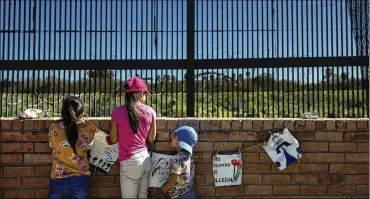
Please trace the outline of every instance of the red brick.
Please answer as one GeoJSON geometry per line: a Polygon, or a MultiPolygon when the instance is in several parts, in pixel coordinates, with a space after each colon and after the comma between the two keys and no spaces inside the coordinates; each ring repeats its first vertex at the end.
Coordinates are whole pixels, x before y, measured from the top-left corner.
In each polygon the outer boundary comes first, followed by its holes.
{"type": "Polygon", "coordinates": [[[21,185],[21,178],[2,178],[1,181],[0,186],[1,188],[8,187],[20,187],[21,185]]]}
{"type": "Polygon", "coordinates": [[[270,185],[246,185],[245,188],[245,194],[248,195],[268,195],[272,194],[272,186],[270,185]]]}
{"type": "Polygon", "coordinates": [[[30,141],[37,142],[44,141],[48,141],[48,137],[47,133],[43,132],[25,132],[23,135],[23,141],[30,141]]]}
{"type": "Polygon", "coordinates": [[[47,189],[36,189],[35,192],[35,198],[39,199],[44,198],[48,198],[49,190],[47,189]]]}
{"type": "Polygon", "coordinates": [[[369,164],[358,164],[358,173],[361,174],[368,174],[369,172],[369,164]]]}
{"type": "Polygon", "coordinates": [[[165,131],[159,130],[161,131],[157,131],[156,137],[156,141],[170,141],[170,133],[169,131],[165,131]]]}
{"type": "Polygon", "coordinates": [[[211,142],[199,142],[195,145],[194,150],[196,152],[212,152],[213,150],[213,143],[211,142]]]}
{"type": "Polygon", "coordinates": [[[355,164],[330,164],[330,165],[329,169],[330,173],[357,173],[357,165],[355,164]]]}
{"type": "Polygon", "coordinates": [[[195,168],[195,173],[200,174],[204,174],[213,173],[212,165],[210,164],[197,164],[195,168]]]}
{"type": "Polygon", "coordinates": [[[317,162],[344,162],[345,158],[345,155],[342,153],[318,153],[317,156],[317,162]]]}
{"type": "Polygon", "coordinates": [[[121,192],[120,187],[104,187],[106,188],[100,187],[102,188],[98,188],[98,197],[100,198],[102,198],[107,197],[105,198],[119,197],[121,196],[121,192]]]}
{"type": "Polygon", "coordinates": [[[366,194],[368,198],[369,192],[369,186],[367,185],[356,185],[356,193],[359,194],[364,194],[364,195],[366,194]]]}
{"type": "Polygon", "coordinates": [[[331,195],[333,196],[318,196],[319,199],[345,199],[348,197],[344,195],[342,196],[335,196],[331,195]]]}
{"type": "Polygon", "coordinates": [[[332,185],[328,187],[328,195],[338,195],[347,194],[351,194],[355,193],[355,186],[336,186],[332,185]]]}
{"type": "Polygon", "coordinates": [[[32,119],[27,119],[23,120],[23,129],[28,130],[33,130],[34,128],[34,120],[32,119]]]}
{"type": "Polygon", "coordinates": [[[296,163],[291,165],[285,169],[281,171],[274,165],[272,165],[271,172],[274,173],[297,173],[301,172],[299,170],[299,165],[296,163]]]}
{"type": "Polygon", "coordinates": [[[369,120],[368,119],[364,120],[365,119],[361,119],[357,121],[357,129],[359,130],[363,130],[368,131],[369,129],[369,122],[368,124],[369,120]]]}
{"type": "Polygon", "coordinates": [[[284,128],[284,121],[281,119],[275,119],[277,120],[273,120],[273,125],[274,127],[272,128],[276,129],[280,129],[284,128]]]}
{"type": "Polygon", "coordinates": [[[230,187],[216,187],[216,194],[221,195],[237,195],[245,193],[243,192],[245,191],[238,186],[232,186],[230,187]]]}
{"type": "Polygon", "coordinates": [[[214,141],[224,141],[228,140],[228,134],[230,133],[224,132],[200,132],[198,136],[199,136],[199,140],[201,141],[205,141],[209,142],[214,141]]]}
{"type": "Polygon", "coordinates": [[[335,121],[334,119],[326,119],[326,129],[331,130],[336,130],[336,126],[335,121]]]}
{"type": "Polygon", "coordinates": [[[369,176],[367,175],[346,175],[345,178],[346,184],[368,184],[369,182],[369,176]]]}
{"type": "Polygon", "coordinates": [[[305,129],[308,130],[315,130],[316,126],[316,121],[314,120],[306,120],[305,123],[305,129]]]}
{"type": "Polygon", "coordinates": [[[21,163],[22,161],[22,155],[20,154],[0,154],[0,163],[21,163]]]}
{"type": "Polygon", "coordinates": [[[91,179],[91,183],[93,186],[102,185],[109,185],[116,184],[116,177],[114,176],[97,176],[91,179]]]}
{"type": "Polygon", "coordinates": [[[24,162],[27,163],[52,163],[53,158],[51,154],[25,154],[24,157],[24,162]]]}
{"type": "Polygon", "coordinates": [[[259,153],[244,153],[242,154],[243,158],[243,162],[259,162],[259,153]]]}
{"type": "Polygon", "coordinates": [[[269,164],[244,164],[243,173],[269,173],[271,170],[271,165],[269,164]]]}
{"type": "Polygon", "coordinates": [[[33,152],[33,143],[3,143],[3,152],[33,152]]]}
{"type": "Polygon", "coordinates": [[[211,186],[195,186],[197,194],[198,195],[211,195],[215,194],[215,187],[211,186]]]}
{"type": "Polygon", "coordinates": [[[260,174],[244,174],[243,177],[243,183],[246,184],[260,184],[262,181],[262,175],[260,174]]]}
{"type": "Polygon", "coordinates": [[[319,130],[326,130],[326,121],[324,120],[316,120],[316,129],[319,130]]]}
{"type": "Polygon", "coordinates": [[[50,147],[48,143],[35,143],[35,152],[45,152],[50,153],[52,152],[52,148],[50,147]]]}
{"type": "Polygon", "coordinates": [[[347,121],[346,120],[336,119],[336,126],[337,130],[346,130],[347,126],[347,121]]]}
{"type": "Polygon", "coordinates": [[[175,149],[171,147],[171,143],[169,142],[157,142],[156,141],[155,146],[156,151],[175,151],[175,149]]]}
{"type": "Polygon", "coordinates": [[[301,157],[300,162],[315,162],[317,161],[316,154],[317,153],[305,153],[302,155],[302,159],[301,157]]]}
{"type": "Polygon", "coordinates": [[[248,149],[248,152],[265,152],[265,151],[262,146],[261,142],[243,142],[243,150],[248,149]]]}
{"type": "Polygon", "coordinates": [[[303,195],[325,195],[327,192],[327,186],[309,186],[304,185],[300,186],[300,194],[303,195]]]}
{"type": "Polygon", "coordinates": [[[12,120],[6,119],[1,119],[0,122],[0,129],[5,129],[3,130],[7,129],[11,129],[11,124],[12,120]]]}
{"type": "Polygon", "coordinates": [[[274,185],[273,188],[273,194],[282,195],[295,195],[299,194],[299,186],[278,186],[274,185]]]}
{"type": "Polygon", "coordinates": [[[316,138],[314,138],[315,136],[314,132],[291,132],[291,133],[297,140],[302,141],[312,141],[316,138]]]}
{"type": "Polygon", "coordinates": [[[356,152],[357,148],[356,143],[329,143],[329,150],[333,152],[356,152]]]}
{"type": "Polygon", "coordinates": [[[49,176],[51,172],[51,166],[35,166],[35,176],[49,176]]]}
{"type": "Polygon", "coordinates": [[[214,183],[214,179],[213,174],[207,174],[203,177],[205,177],[204,184],[207,185],[213,185],[214,183]]]}
{"type": "Polygon", "coordinates": [[[305,121],[303,120],[296,120],[294,123],[294,129],[298,130],[302,130],[305,129],[305,121]]]}
{"type": "Polygon", "coordinates": [[[292,174],[291,177],[291,182],[296,183],[317,183],[318,179],[317,181],[317,175],[313,174],[292,174]]]}
{"type": "Polygon", "coordinates": [[[221,118],[220,121],[220,129],[223,130],[229,131],[231,128],[231,123],[230,119],[224,118],[226,119],[221,118]]]}
{"type": "Polygon", "coordinates": [[[32,187],[36,186],[37,187],[48,187],[49,183],[49,179],[46,177],[29,177],[27,178],[23,178],[22,181],[22,186],[32,187]]]}
{"type": "Polygon", "coordinates": [[[342,141],[343,139],[343,133],[341,132],[315,132],[315,139],[319,141],[342,141]]]}
{"type": "Polygon", "coordinates": [[[32,166],[4,166],[3,171],[3,176],[6,177],[20,177],[33,176],[34,174],[34,167],[32,166]]]}
{"type": "Polygon", "coordinates": [[[298,121],[300,120],[292,119],[284,119],[284,128],[287,128],[291,130],[295,129],[295,124],[293,124],[297,121],[298,121]]]}
{"type": "Polygon", "coordinates": [[[323,164],[307,163],[303,163],[301,164],[300,165],[300,172],[307,173],[317,173],[328,172],[328,164],[323,164]]]}
{"type": "Polygon", "coordinates": [[[328,143],[326,142],[302,142],[301,144],[301,148],[303,152],[315,152],[328,151],[328,143]]]}
{"type": "Polygon", "coordinates": [[[289,183],[290,181],[290,174],[264,174],[262,175],[263,183],[266,184],[276,184],[289,183]]]}
{"type": "Polygon", "coordinates": [[[260,155],[259,162],[262,163],[272,163],[272,161],[270,157],[269,157],[267,153],[260,153],[260,155]]]}
{"type": "Polygon", "coordinates": [[[22,138],[22,134],[19,132],[1,132],[0,140],[3,141],[20,141],[22,138]]]}
{"type": "Polygon", "coordinates": [[[258,130],[262,130],[263,128],[263,120],[261,119],[255,119],[251,121],[253,122],[252,123],[253,129],[258,130]]]}
{"type": "Polygon", "coordinates": [[[242,128],[245,130],[249,130],[253,129],[252,126],[252,120],[250,119],[242,119],[242,128]]]}
{"type": "Polygon", "coordinates": [[[242,150],[242,142],[215,142],[214,145],[214,150],[217,151],[217,150],[224,151],[238,151],[239,149],[242,150]]]}
{"type": "MultiPolygon", "coordinates": [[[[239,119],[232,119],[231,122],[231,129],[234,130],[238,130],[242,129],[242,121],[239,119]]],[[[217,190],[216,191],[217,193],[217,190]]]]}
{"type": "Polygon", "coordinates": [[[45,120],[35,120],[34,123],[34,129],[39,130],[45,129],[45,120]]]}
{"type": "Polygon", "coordinates": [[[16,119],[14,119],[11,121],[12,125],[12,130],[18,130],[22,129],[22,125],[23,127],[22,122],[23,121],[16,119]]]}
{"type": "Polygon", "coordinates": [[[369,143],[357,143],[357,151],[360,152],[369,152],[369,143]]]}
{"type": "Polygon", "coordinates": [[[171,118],[167,118],[166,125],[167,125],[167,129],[171,130],[175,130],[177,127],[177,119],[171,118]]]}
{"type": "Polygon", "coordinates": [[[347,141],[366,142],[367,144],[369,140],[369,133],[367,132],[345,132],[344,135],[344,140],[347,141]]]}
{"type": "Polygon", "coordinates": [[[355,120],[348,120],[347,123],[346,129],[349,130],[357,130],[357,126],[356,125],[357,121],[355,120]]]}
{"type": "Polygon", "coordinates": [[[346,162],[369,162],[369,153],[346,153],[346,162]]]}
{"type": "Polygon", "coordinates": [[[315,199],[318,197],[316,196],[290,196],[290,199],[315,199]]]}
{"type": "Polygon", "coordinates": [[[162,118],[161,119],[157,119],[156,121],[156,125],[158,130],[165,130],[166,128],[166,120],[162,118]]]}
{"type": "Polygon", "coordinates": [[[344,175],[342,174],[320,174],[317,176],[319,184],[340,184],[344,183],[344,175]]]}
{"type": "Polygon", "coordinates": [[[272,130],[273,128],[273,121],[269,119],[265,119],[267,120],[263,120],[263,128],[266,130],[272,130]]]}
{"type": "Polygon", "coordinates": [[[194,178],[194,183],[198,185],[200,184],[203,185],[205,184],[205,175],[195,175],[194,178]]]}
{"type": "Polygon", "coordinates": [[[113,165],[110,170],[108,174],[109,175],[119,175],[120,173],[120,165],[121,164],[117,163],[113,165]]]}
{"type": "Polygon", "coordinates": [[[10,198],[19,198],[17,199],[25,198],[29,199],[30,198],[34,198],[34,190],[4,190],[4,197],[5,199],[10,198]]]}
{"type": "Polygon", "coordinates": [[[253,141],[257,140],[257,133],[255,132],[231,132],[229,135],[229,140],[232,141],[253,141]]]}

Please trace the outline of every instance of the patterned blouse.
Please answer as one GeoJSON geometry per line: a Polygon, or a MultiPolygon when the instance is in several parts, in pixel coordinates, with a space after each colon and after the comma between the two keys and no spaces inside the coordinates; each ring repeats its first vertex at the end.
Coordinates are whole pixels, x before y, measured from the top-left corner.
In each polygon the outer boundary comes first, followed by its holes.
{"type": "Polygon", "coordinates": [[[76,142],[76,153],[74,153],[73,149],[70,145],[67,139],[63,122],[56,122],[52,123],[49,129],[49,145],[53,150],[52,154],[54,159],[52,165],[52,169],[50,177],[53,179],[57,179],[70,177],[77,176],[90,176],[89,165],[87,154],[88,146],[91,142],[96,132],[96,128],[90,125],[81,123],[77,124],[78,134],[78,139],[76,142]]]}
{"type": "Polygon", "coordinates": [[[177,184],[169,190],[169,196],[172,198],[178,198],[178,196],[182,195],[189,191],[193,188],[194,172],[194,161],[192,157],[188,152],[184,151],[183,151],[172,157],[170,161],[170,165],[171,173],[179,174],[179,178],[177,184]]]}

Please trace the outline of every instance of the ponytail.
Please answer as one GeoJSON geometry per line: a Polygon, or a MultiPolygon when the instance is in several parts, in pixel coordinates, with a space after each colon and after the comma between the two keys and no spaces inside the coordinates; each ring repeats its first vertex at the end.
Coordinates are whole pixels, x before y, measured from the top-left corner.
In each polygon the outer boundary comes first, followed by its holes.
{"type": "Polygon", "coordinates": [[[70,97],[64,101],[62,109],[62,120],[64,124],[67,139],[74,152],[76,153],[76,143],[78,139],[78,131],[77,126],[78,118],[83,112],[83,106],[79,98],[75,97],[70,97]]]}
{"type": "MultiPolygon", "coordinates": [[[[145,93],[141,92],[134,92],[130,93],[126,93],[125,96],[125,101],[128,112],[129,122],[132,129],[134,133],[138,133],[140,121],[140,117],[139,113],[138,106],[137,106],[140,99],[143,95],[145,93]]],[[[128,84],[125,84],[125,88],[128,89],[130,89],[128,84]]]]}

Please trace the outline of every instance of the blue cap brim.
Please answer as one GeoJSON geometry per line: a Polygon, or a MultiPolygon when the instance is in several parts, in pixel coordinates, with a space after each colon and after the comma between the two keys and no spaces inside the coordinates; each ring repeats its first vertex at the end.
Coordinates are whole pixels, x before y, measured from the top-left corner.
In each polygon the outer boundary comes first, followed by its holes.
{"type": "Polygon", "coordinates": [[[179,147],[187,151],[192,155],[193,149],[191,146],[186,143],[182,141],[179,141],[179,147]]]}

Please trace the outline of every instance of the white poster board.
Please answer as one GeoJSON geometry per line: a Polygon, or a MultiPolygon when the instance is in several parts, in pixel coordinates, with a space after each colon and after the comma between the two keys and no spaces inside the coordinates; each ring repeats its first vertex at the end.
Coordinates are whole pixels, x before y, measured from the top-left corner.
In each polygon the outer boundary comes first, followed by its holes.
{"type": "Polygon", "coordinates": [[[213,172],[215,187],[230,186],[237,185],[241,185],[242,181],[242,171],[243,165],[242,160],[242,156],[239,152],[239,154],[217,154],[213,156],[213,172]]]}
{"type": "Polygon", "coordinates": [[[166,183],[170,175],[171,175],[170,164],[171,155],[161,154],[153,152],[151,154],[152,167],[150,175],[149,186],[150,187],[154,187],[158,188],[162,186],[165,182],[166,183]]]}
{"type": "Polygon", "coordinates": [[[109,135],[104,132],[100,130],[96,132],[93,140],[93,145],[92,143],[90,154],[91,156],[89,160],[90,164],[91,164],[102,169],[106,172],[108,172],[115,163],[117,161],[119,153],[118,150],[118,144],[109,144],[111,143],[106,140],[109,139],[110,141],[109,135]]]}
{"type": "Polygon", "coordinates": [[[298,142],[287,129],[284,129],[284,130],[277,133],[273,133],[270,137],[268,142],[262,147],[264,148],[266,152],[274,163],[279,169],[279,170],[283,170],[295,162],[302,157],[300,147],[298,142]]]}

